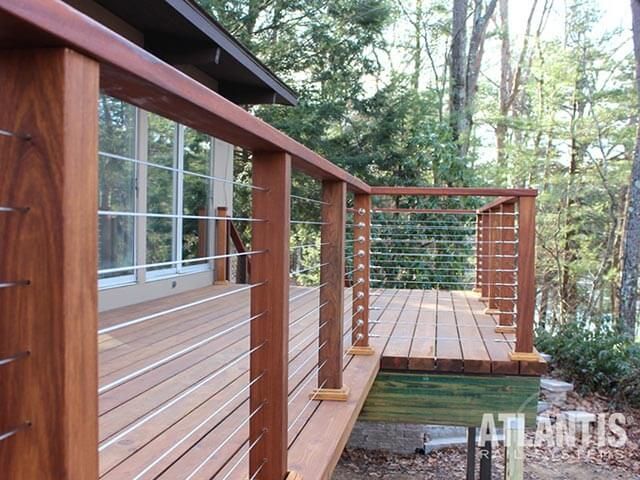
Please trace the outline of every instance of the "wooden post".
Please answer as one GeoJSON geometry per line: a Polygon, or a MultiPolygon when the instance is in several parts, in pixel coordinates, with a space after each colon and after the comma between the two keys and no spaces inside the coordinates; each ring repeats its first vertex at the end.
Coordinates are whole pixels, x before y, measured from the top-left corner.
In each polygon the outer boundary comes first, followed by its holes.
{"type": "Polygon", "coordinates": [[[0,128],[21,135],[0,138],[0,206],[28,208],[25,212],[0,212],[0,282],[29,281],[28,285],[0,288],[0,355],[15,359],[0,367],[0,433],[15,432],[0,442],[0,461],[3,479],[59,478],[64,479],[98,479],[97,327],[97,171],[99,64],[66,48],[3,51],[0,55],[0,128]]]}
{"type": "MultiPolygon", "coordinates": [[[[227,207],[218,207],[216,213],[216,217],[220,217],[214,221],[216,226],[215,235],[215,256],[228,255],[228,220],[226,220],[227,214],[227,207]]],[[[228,283],[228,258],[219,258],[214,261],[214,266],[215,284],[224,284],[228,283]]]]}
{"type": "Polygon", "coordinates": [[[504,476],[505,480],[523,480],[524,476],[524,430],[525,428],[524,415],[520,415],[508,418],[505,422],[505,465],[504,476]]]}
{"type": "Polygon", "coordinates": [[[490,230],[490,216],[488,212],[483,212],[481,215],[481,223],[482,253],[481,262],[482,270],[481,299],[487,303],[489,296],[489,285],[490,273],[489,269],[490,265],[489,259],[490,237],[489,238],[490,230]]]}
{"type": "Polygon", "coordinates": [[[501,271],[498,276],[500,285],[498,289],[498,296],[504,299],[499,301],[500,311],[504,313],[499,314],[499,324],[502,326],[510,326],[503,332],[515,333],[513,313],[505,313],[515,311],[515,300],[503,300],[507,298],[515,297],[516,293],[515,286],[515,273],[507,270],[515,270],[515,230],[514,232],[515,220],[514,216],[515,208],[514,203],[510,202],[501,204],[500,226],[501,226],[500,234],[499,253],[501,256],[499,263],[501,271]]]}
{"type": "Polygon", "coordinates": [[[371,355],[375,352],[369,344],[369,313],[370,291],[370,249],[371,215],[371,196],[364,194],[355,194],[354,199],[354,231],[353,235],[354,241],[354,254],[362,252],[362,256],[354,255],[354,269],[359,265],[363,265],[363,269],[354,273],[355,282],[353,286],[353,300],[352,339],[352,345],[347,352],[353,355],[371,355]]]}
{"type": "Polygon", "coordinates": [[[482,229],[483,215],[479,211],[476,215],[476,263],[475,282],[474,291],[481,294],[482,290],[482,256],[484,252],[483,247],[484,244],[482,240],[482,229]]]}
{"type": "Polygon", "coordinates": [[[488,246],[487,250],[488,254],[488,258],[486,264],[489,271],[487,272],[488,292],[488,299],[486,313],[491,314],[499,314],[498,290],[497,288],[498,278],[498,270],[500,265],[498,256],[499,252],[498,243],[500,239],[499,234],[502,230],[499,228],[500,222],[499,207],[494,207],[489,210],[488,246]]]}
{"type": "Polygon", "coordinates": [[[322,198],[321,255],[320,285],[325,285],[320,288],[320,305],[324,305],[319,312],[319,345],[325,345],[319,350],[318,361],[318,388],[313,390],[311,397],[320,400],[335,400],[346,401],[348,396],[348,388],[343,385],[343,335],[344,313],[344,246],[346,211],[346,182],[325,180],[322,184],[322,198]]]}
{"type": "Polygon", "coordinates": [[[287,473],[288,367],[289,285],[290,186],[291,182],[291,157],[283,152],[272,153],[253,152],[252,183],[260,189],[254,189],[252,196],[253,218],[267,220],[263,222],[252,222],[252,248],[266,252],[252,258],[252,283],[259,285],[251,290],[251,316],[262,315],[251,323],[251,339],[250,376],[252,383],[250,390],[250,409],[254,414],[250,421],[250,445],[256,442],[251,451],[249,477],[264,480],[284,479],[287,473]]]}
{"type": "Polygon", "coordinates": [[[517,279],[517,319],[516,348],[510,355],[512,360],[527,361],[538,361],[538,354],[534,352],[533,343],[533,332],[535,301],[535,197],[519,197],[518,202],[518,255],[517,262],[518,266],[517,279]]]}

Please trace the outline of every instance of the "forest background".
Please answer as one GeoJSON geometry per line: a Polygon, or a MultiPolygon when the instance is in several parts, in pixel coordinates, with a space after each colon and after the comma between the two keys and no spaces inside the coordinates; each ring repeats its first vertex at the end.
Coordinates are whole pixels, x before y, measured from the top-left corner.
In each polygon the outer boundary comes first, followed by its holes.
{"type": "MultiPolygon", "coordinates": [[[[197,0],[213,16],[299,94],[299,104],[296,108],[272,106],[255,108],[254,113],[370,184],[405,185],[537,187],[537,320],[541,328],[552,329],[574,323],[621,332],[634,339],[637,334],[637,282],[638,245],[638,224],[628,206],[640,192],[640,179],[631,179],[636,141],[638,109],[630,5],[627,1],[565,0],[197,0]]],[[[313,189],[301,182],[297,189],[313,189]]]]}

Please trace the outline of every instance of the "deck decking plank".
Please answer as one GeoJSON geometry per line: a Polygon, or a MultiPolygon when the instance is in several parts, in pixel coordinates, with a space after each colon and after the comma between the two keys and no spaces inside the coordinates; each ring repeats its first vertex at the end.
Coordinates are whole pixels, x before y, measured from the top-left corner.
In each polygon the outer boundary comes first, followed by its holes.
{"type": "Polygon", "coordinates": [[[491,373],[491,362],[490,357],[480,332],[475,322],[474,316],[465,297],[464,292],[455,291],[451,293],[460,339],[461,348],[463,357],[463,369],[465,373],[491,373]]]}
{"type": "Polygon", "coordinates": [[[406,299],[398,315],[392,332],[384,349],[381,368],[386,369],[399,369],[404,370],[408,369],[409,359],[409,354],[421,305],[422,295],[422,290],[414,290],[406,291],[402,291],[406,299]]]}
{"type": "Polygon", "coordinates": [[[462,372],[464,366],[456,319],[450,292],[438,290],[437,295],[436,328],[436,370],[446,372],[462,372]]]}
{"type": "Polygon", "coordinates": [[[436,315],[437,293],[434,291],[425,291],[423,296],[415,330],[415,333],[409,354],[408,368],[411,370],[434,370],[436,358],[436,315]]]}

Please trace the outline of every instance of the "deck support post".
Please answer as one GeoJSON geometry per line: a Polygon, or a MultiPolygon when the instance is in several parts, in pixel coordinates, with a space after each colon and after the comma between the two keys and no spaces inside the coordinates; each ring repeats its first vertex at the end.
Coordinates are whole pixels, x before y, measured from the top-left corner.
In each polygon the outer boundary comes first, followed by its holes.
{"type": "MultiPolygon", "coordinates": [[[[218,207],[216,211],[215,230],[215,256],[223,256],[228,254],[228,232],[227,207],[218,207]]],[[[227,284],[229,279],[228,272],[228,258],[217,258],[214,262],[214,266],[215,284],[227,284]]]]}
{"type": "Polygon", "coordinates": [[[363,269],[357,269],[354,273],[355,282],[352,289],[353,303],[352,333],[351,338],[352,345],[347,352],[352,355],[371,355],[375,352],[369,344],[369,313],[370,291],[370,247],[371,225],[371,197],[366,194],[354,194],[354,230],[353,234],[354,242],[354,265],[359,268],[361,264],[363,269]]]}
{"type": "Polygon", "coordinates": [[[516,343],[515,351],[511,352],[510,356],[512,360],[537,362],[539,358],[533,347],[533,332],[535,301],[535,197],[519,197],[518,202],[518,252],[517,263],[518,267],[517,276],[517,320],[516,343]]]}
{"type": "Polygon", "coordinates": [[[99,65],[93,60],[65,48],[36,49],[4,50],[0,55],[0,127],[4,132],[0,141],[0,205],[17,209],[0,214],[0,282],[9,284],[0,290],[0,355],[14,360],[0,367],[0,433],[11,433],[0,442],[0,462],[3,478],[17,479],[50,478],[98,479],[97,330],[97,180],[99,65]]]}
{"type": "Polygon", "coordinates": [[[282,480],[287,476],[288,373],[289,285],[290,186],[291,182],[291,157],[283,152],[253,152],[252,183],[257,187],[252,194],[253,219],[266,220],[252,222],[252,249],[266,252],[252,258],[252,283],[257,286],[251,290],[251,316],[256,318],[251,322],[250,386],[250,435],[249,444],[253,446],[250,452],[249,477],[261,480],[282,480]]]}
{"type": "Polygon", "coordinates": [[[508,418],[505,424],[505,463],[504,476],[505,480],[523,480],[524,476],[524,433],[525,425],[523,415],[508,418]]]}
{"type": "Polygon", "coordinates": [[[467,432],[467,447],[466,480],[475,480],[475,466],[476,444],[476,427],[468,427],[467,432]]]}
{"type": "Polygon", "coordinates": [[[346,183],[341,181],[325,180],[322,184],[322,204],[320,291],[319,332],[318,375],[318,387],[310,394],[313,399],[346,401],[348,397],[348,389],[343,383],[343,373],[344,277],[344,256],[346,208],[346,183]]]}

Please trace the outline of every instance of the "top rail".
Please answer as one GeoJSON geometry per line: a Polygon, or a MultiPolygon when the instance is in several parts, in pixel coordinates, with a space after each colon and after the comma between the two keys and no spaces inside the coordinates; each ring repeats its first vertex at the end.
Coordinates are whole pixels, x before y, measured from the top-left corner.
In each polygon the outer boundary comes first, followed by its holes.
{"type": "Polygon", "coordinates": [[[16,48],[67,47],[78,51],[96,60],[100,65],[100,84],[105,93],[233,144],[255,151],[285,151],[291,155],[293,167],[317,179],[345,181],[350,190],[359,193],[369,193],[370,188],[367,184],[218,94],[125,38],[59,0],[0,0],[0,48],[16,48]]]}
{"type": "Polygon", "coordinates": [[[461,187],[395,187],[380,186],[376,187],[370,187],[370,195],[386,196],[410,195],[413,196],[481,196],[492,197],[496,196],[501,197],[535,197],[538,193],[537,189],[518,188],[514,189],[502,188],[483,188],[461,187]]]}
{"type": "Polygon", "coordinates": [[[517,203],[518,199],[517,197],[499,197],[493,201],[488,203],[484,205],[478,209],[478,213],[484,212],[492,209],[501,205],[517,203]]]}

